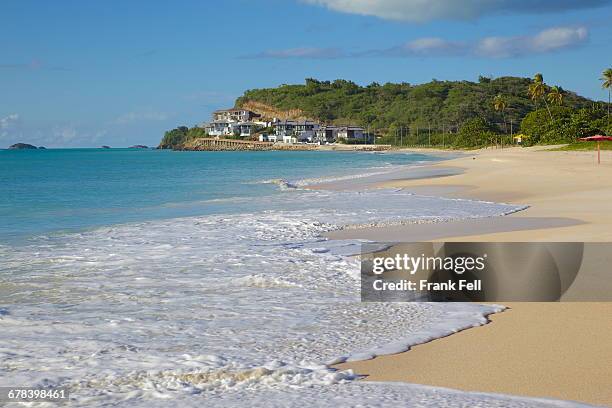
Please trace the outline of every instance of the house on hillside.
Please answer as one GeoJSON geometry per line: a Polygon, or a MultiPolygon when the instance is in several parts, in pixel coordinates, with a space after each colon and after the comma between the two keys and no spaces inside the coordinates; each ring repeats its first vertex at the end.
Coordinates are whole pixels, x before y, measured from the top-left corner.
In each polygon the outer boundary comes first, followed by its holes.
{"type": "Polygon", "coordinates": [[[214,121],[201,125],[209,136],[219,137],[226,136],[235,136],[248,137],[255,133],[258,129],[262,127],[260,124],[253,122],[235,122],[224,120],[214,120],[214,121]]]}
{"type": "Polygon", "coordinates": [[[295,131],[296,121],[290,120],[276,120],[272,122],[272,126],[274,130],[275,135],[281,137],[285,135],[293,135],[295,131]]]}
{"type": "Polygon", "coordinates": [[[208,123],[204,123],[198,126],[204,129],[209,136],[218,137],[236,136],[247,137],[252,135],[262,128],[269,127],[271,122],[262,121],[261,115],[246,109],[231,109],[216,110],[212,114],[212,121],[208,123]]]}
{"type": "Polygon", "coordinates": [[[231,135],[233,134],[232,126],[231,125],[232,123],[226,120],[214,120],[211,122],[207,123],[203,126],[206,132],[210,136],[217,136],[215,137],[231,135]]]}
{"type": "Polygon", "coordinates": [[[342,140],[349,141],[365,143],[372,143],[374,139],[374,134],[366,133],[362,127],[352,126],[339,127],[337,135],[338,140],[342,140]]]}
{"type": "Polygon", "coordinates": [[[282,138],[285,143],[291,143],[300,142],[298,143],[314,142],[316,133],[320,126],[317,122],[306,120],[301,121],[291,120],[278,120],[271,123],[278,138],[282,138]]]}
{"type": "Polygon", "coordinates": [[[263,134],[259,135],[259,141],[262,142],[271,142],[275,143],[278,141],[278,137],[275,135],[266,134],[263,134]]]}
{"type": "Polygon", "coordinates": [[[338,132],[340,128],[337,126],[333,126],[325,125],[327,126],[322,126],[316,131],[315,138],[314,142],[321,144],[333,143],[337,140],[338,136],[338,132]]]}
{"type": "Polygon", "coordinates": [[[218,110],[213,112],[213,121],[243,122],[248,122],[253,121],[260,118],[262,116],[247,109],[239,109],[232,108],[230,109],[218,110]]]}
{"type": "Polygon", "coordinates": [[[282,142],[286,144],[294,144],[298,143],[298,139],[295,136],[291,135],[283,135],[281,138],[282,142]]]}
{"type": "Polygon", "coordinates": [[[316,135],[316,131],[321,127],[317,122],[305,120],[306,121],[301,121],[297,124],[295,132],[296,132],[296,137],[298,140],[298,142],[306,142],[313,143],[316,135]]]}
{"type": "Polygon", "coordinates": [[[231,124],[233,134],[244,137],[253,135],[260,127],[260,125],[254,122],[239,122],[231,124]]]}

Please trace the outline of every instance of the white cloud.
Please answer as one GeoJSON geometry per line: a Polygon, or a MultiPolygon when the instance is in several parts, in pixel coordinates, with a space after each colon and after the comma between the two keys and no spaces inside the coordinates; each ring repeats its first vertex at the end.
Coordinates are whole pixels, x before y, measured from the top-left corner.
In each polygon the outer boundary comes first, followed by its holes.
{"type": "Polygon", "coordinates": [[[77,130],[74,126],[70,125],[55,127],[51,132],[53,138],[52,140],[59,142],[63,144],[69,144],[75,140],[79,137],[77,130]]]}
{"type": "Polygon", "coordinates": [[[0,138],[4,138],[8,137],[15,128],[19,120],[19,114],[14,113],[0,119],[0,138]]]}
{"type": "Polygon", "coordinates": [[[560,11],[590,8],[612,3],[610,0],[314,0],[301,0],[306,3],[324,6],[330,9],[341,12],[379,17],[384,19],[415,22],[422,22],[440,19],[449,20],[459,19],[460,20],[471,19],[491,14],[526,13],[533,14],[560,11]]]}
{"type": "Polygon", "coordinates": [[[161,112],[152,112],[130,112],[120,116],[112,122],[115,124],[126,124],[134,122],[149,121],[162,121],[168,119],[168,114],[161,112]]]}
{"type": "Polygon", "coordinates": [[[417,52],[427,52],[431,50],[443,49],[447,49],[449,45],[448,42],[439,38],[422,38],[410,42],[405,45],[405,48],[417,52]]]}
{"type": "MultiPolygon", "coordinates": [[[[433,37],[418,38],[397,46],[357,52],[353,52],[337,50],[338,58],[361,57],[431,57],[470,56],[485,58],[507,58],[543,54],[580,46],[588,40],[589,32],[585,27],[553,27],[532,35],[499,37],[487,37],[467,42],[445,40],[441,38],[433,37]]],[[[312,59],[321,58],[320,54],[315,52],[297,52],[293,49],[282,51],[267,51],[258,55],[266,55],[266,58],[308,58],[312,59]]],[[[314,47],[307,50],[319,50],[314,47]]]]}
{"type": "Polygon", "coordinates": [[[386,49],[378,50],[373,50],[360,54],[374,56],[378,55],[383,56],[410,57],[411,56],[439,56],[458,55],[465,54],[468,45],[464,43],[454,41],[450,41],[439,38],[431,37],[421,38],[410,41],[398,46],[386,49]]]}
{"type": "Polygon", "coordinates": [[[563,48],[570,47],[583,42],[587,40],[588,36],[588,30],[583,27],[574,28],[562,27],[558,27],[542,31],[537,35],[531,39],[531,48],[536,51],[545,52],[563,48]]]}
{"type": "Polygon", "coordinates": [[[0,120],[0,129],[6,129],[14,123],[19,119],[19,115],[15,113],[13,113],[1,119],[0,120]]]}
{"type": "Polygon", "coordinates": [[[345,56],[343,52],[336,48],[298,47],[300,48],[293,48],[281,50],[268,50],[257,54],[246,56],[243,58],[262,59],[268,58],[279,59],[297,59],[301,58],[318,59],[328,59],[339,58],[345,56]]]}
{"type": "Polygon", "coordinates": [[[545,30],[533,36],[497,37],[488,37],[480,40],[475,49],[476,55],[487,57],[502,58],[545,53],[551,52],[578,46],[587,41],[588,37],[588,30],[583,27],[558,27],[545,30]]]}
{"type": "Polygon", "coordinates": [[[14,113],[0,119],[0,148],[19,142],[32,144],[37,146],[56,147],[69,147],[90,146],[97,143],[108,135],[107,129],[94,128],[66,121],[24,121],[19,114],[14,113]]]}

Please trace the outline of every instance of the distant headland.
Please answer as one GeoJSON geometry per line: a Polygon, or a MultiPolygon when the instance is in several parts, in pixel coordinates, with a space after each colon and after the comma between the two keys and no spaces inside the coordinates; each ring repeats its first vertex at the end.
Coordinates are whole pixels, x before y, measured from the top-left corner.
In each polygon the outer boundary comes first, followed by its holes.
{"type": "Polygon", "coordinates": [[[9,150],[30,150],[43,149],[41,150],[47,149],[43,146],[37,147],[37,146],[25,143],[16,143],[8,147],[9,150]]]}

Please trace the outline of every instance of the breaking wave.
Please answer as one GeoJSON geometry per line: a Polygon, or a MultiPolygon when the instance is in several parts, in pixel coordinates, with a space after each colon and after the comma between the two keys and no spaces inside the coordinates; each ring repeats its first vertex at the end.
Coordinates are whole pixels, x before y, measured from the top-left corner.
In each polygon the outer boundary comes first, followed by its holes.
{"type": "Polygon", "coordinates": [[[370,405],[391,406],[406,404],[461,406],[470,401],[489,406],[555,406],[547,402],[524,401],[492,396],[460,394],[421,387],[357,383],[354,372],[333,370],[330,364],[404,351],[417,344],[487,322],[486,316],[502,308],[469,304],[396,303],[370,304],[359,302],[359,261],[350,255],[358,253],[360,241],[326,241],[321,234],[349,223],[392,222],[408,218],[493,216],[517,209],[513,206],[427,197],[388,190],[365,192],[323,192],[300,190],[277,197],[252,201],[256,212],[199,216],[109,226],[76,233],[54,234],[31,239],[24,246],[0,246],[0,292],[5,300],[0,317],[0,361],[5,369],[0,374],[0,381],[7,383],[69,387],[77,406],[127,405],[148,407],[167,406],[169,401],[180,406],[308,405],[337,406],[364,400],[370,405]]]}

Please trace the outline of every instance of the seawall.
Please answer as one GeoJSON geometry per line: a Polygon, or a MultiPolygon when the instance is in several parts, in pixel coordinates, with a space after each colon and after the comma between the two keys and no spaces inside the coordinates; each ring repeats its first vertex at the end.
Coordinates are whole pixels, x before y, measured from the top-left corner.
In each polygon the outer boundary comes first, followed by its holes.
{"type": "Polygon", "coordinates": [[[273,150],[296,151],[330,150],[349,151],[382,151],[391,149],[389,145],[323,145],[323,146],[307,144],[291,144],[228,139],[206,138],[197,138],[187,143],[183,146],[174,150],[197,151],[264,151],[273,150]]]}

